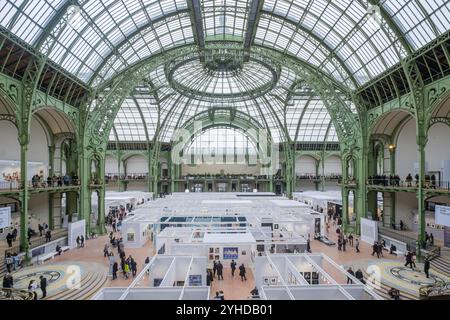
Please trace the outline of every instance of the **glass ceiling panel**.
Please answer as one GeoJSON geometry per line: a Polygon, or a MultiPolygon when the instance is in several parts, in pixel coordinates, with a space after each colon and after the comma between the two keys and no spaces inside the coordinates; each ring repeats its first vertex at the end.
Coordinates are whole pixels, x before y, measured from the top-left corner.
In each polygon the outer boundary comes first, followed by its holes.
{"type": "Polygon", "coordinates": [[[398,0],[382,0],[382,5],[393,18],[407,38],[408,42],[412,45],[414,49],[418,49],[434,39],[441,34],[450,30],[450,2],[443,0],[404,0],[399,2],[398,0]]]}
{"type": "Polygon", "coordinates": [[[245,155],[247,154],[256,155],[257,153],[254,142],[242,131],[234,128],[216,127],[206,130],[194,138],[191,143],[186,146],[184,153],[191,155],[203,155],[207,156],[216,155],[245,155]]]}
{"type": "Polygon", "coordinates": [[[29,44],[33,45],[39,37],[43,34],[45,25],[46,25],[59,9],[64,0],[41,0],[37,1],[17,0],[0,0],[0,6],[1,10],[0,19],[0,25],[8,29],[20,38],[29,44]]]}
{"type": "Polygon", "coordinates": [[[248,11],[250,3],[250,0],[201,0],[201,5],[203,21],[203,29],[206,37],[215,37],[218,39],[225,39],[226,36],[233,36],[242,38],[244,37],[248,16],[248,11]]]}
{"type": "MultiPolygon", "coordinates": [[[[61,31],[51,30],[64,15],[62,11],[67,9],[70,0],[0,0],[0,25],[31,45],[36,45],[45,39],[44,29],[48,31],[51,37],[57,37],[55,44],[49,54],[49,58],[82,80],[91,81],[93,76],[100,73],[93,84],[97,84],[136,62],[165,49],[185,43],[193,43],[192,27],[186,0],[79,0],[80,11],[75,10],[61,31]]],[[[366,1],[354,0],[265,0],[259,25],[256,29],[256,43],[274,47],[285,52],[293,54],[332,75],[352,88],[348,73],[354,77],[357,83],[362,84],[375,77],[404,57],[405,53],[392,31],[384,24],[379,23],[380,17],[366,1]]],[[[418,49],[450,29],[450,3],[446,0],[381,0],[379,4],[393,20],[413,49],[418,49]]],[[[203,28],[207,39],[243,39],[246,31],[251,0],[200,0],[203,28]]]]}

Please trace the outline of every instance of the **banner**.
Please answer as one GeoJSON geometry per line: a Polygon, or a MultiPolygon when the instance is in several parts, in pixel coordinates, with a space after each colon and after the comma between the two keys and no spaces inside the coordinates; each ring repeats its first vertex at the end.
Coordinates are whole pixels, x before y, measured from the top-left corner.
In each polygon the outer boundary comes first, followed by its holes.
{"type": "Polygon", "coordinates": [[[7,207],[1,207],[0,210],[0,228],[5,228],[10,227],[11,223],[11,209],[8,205],[7,207]]]}
{"type": "Polygon", "coordinates": [[[446,206],[436,205],[435,208],[435,224],[441,225],[445,226],[450,227],[450,206],[446,206]]]}
{"type": "Polygon", "coordinates": [[[450,247],[450,227],[445,226],[444,229],[444,246],[446,247],[450,247]]]}

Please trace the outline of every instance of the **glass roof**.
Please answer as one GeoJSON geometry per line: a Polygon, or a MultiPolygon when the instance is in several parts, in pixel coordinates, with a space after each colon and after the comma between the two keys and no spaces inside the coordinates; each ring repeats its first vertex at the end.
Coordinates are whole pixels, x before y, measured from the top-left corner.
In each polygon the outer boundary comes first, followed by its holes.
{"type": "Polygon", "coordinates": [[[184,155],[202,155],[209,156],[214,155],[217,157],[220,155],[256,155],[257,153],[256,148],[252,140],[242,131],[234,128],[225,128],[216,127],[206,130],[194,138],[190,144],[186,146],[184,155]]]}
{"type": "MultiPolygon", "coordinates": [[[[402,45],[398,37],[405,39],[409,47],[415,51],[450,29],[450,5],[448,0],[379,0],[379,7],[370,6],[367,1],[353,0],[265,0],[255,34],[254,44],[270,47],[293,55],[334,76],[337,81],[345,83],[351,88],[365,83],[400,61],[407,51],[402,45]],[[402,34],[398,36],[382,18],[381,10],[402,34]]],[[[186,0],[28,0],[0,0],[0,25],[9,30],[29,44],[35,46],[56,63],[83,81],[96,85],[108,79],[137,61],[147,58],[158,52],[184,44],[194,44],[191,16],[186,0]],[[44,46],[45,39],[54,40],[54,46],[44,46]]],[[[199,0],[201,8],[201,28],[206,41],[217,39],[244,41],[249,22],[251,0],[199,0]]]]}
{"type": "MultiPolygon", "coordinates": [[[[276,81],[266,93],[259,95],[243,95],[238,98],[223,98],[222,93],[225,87],[234,92],[241,90],[249,90],[245,85],[247,80],[253,78],[260,65],[251,61],[245,63],[238,75],[230,78],[227,72],[223,72],[224,78],[204,80],[206,69],[197,66],[201,65],[197,59],[191,68],[191,61],[171,72],[163,64],[148,76],[151,86],[143,86],[136,88],[132,96],[125,101],[114,123],[115,130],[111,131],[110,140],[129,141],[141,141],[152,140],[156,131],[158,103],[160,108],[161,116],[161,124],[160,141],[170,143],[177,128],[183,127],[190,119],[213,108],[218,108],[217,114],[224,108],[234,109],[250,117],[263,128],[267,128],[270,132],[275,143],[286,141],[287,133],[291,140],[312,142],[337,141],[336,133],[325,105],[317,95],[309,88],[302,85],[294,86],[298,79],[293,71],[287,67],[283,67],[277,72],[276,81]],[[205,99],[204,95],[190,94],[188,92],[176,90],[168,79],[171,74],[183,81],[186,86],[190,84],[210,93],[214,99],[205,99]],[[157,88],[157,98],[150,98],[150,87],[157,88]],[[286,133],[282,129],[286,127],[286,133]]],[[[259,81],[269,80],[268,76],[261,74],[259,81]]],[[[349,106],[354,113],[356,108],[349,106]]]]}

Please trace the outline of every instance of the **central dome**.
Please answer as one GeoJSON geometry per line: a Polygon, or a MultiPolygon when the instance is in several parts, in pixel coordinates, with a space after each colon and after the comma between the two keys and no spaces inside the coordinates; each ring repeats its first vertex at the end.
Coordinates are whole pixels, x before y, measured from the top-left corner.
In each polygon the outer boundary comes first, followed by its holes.
{"type": "Polygon", "coordinates": [[[206,62],[202,62],[198,59],[192,59],[186,60],[174,66],[169,73],[171,86],[180,93],[192,95],[201,100],[205,99],[210,100],[228,98],[234,100],[238,99],[242,100],[254,98],[263,95],[272,89],[277,82],[280,72],[264,62],[254,59],[244,62],[224,56],[215,58],[206,62]]]}

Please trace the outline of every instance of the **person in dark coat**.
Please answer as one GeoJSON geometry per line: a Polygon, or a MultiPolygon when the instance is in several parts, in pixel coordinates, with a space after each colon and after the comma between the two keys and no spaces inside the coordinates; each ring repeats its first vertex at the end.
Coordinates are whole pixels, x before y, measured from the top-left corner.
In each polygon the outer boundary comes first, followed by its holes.
{"type": "Polygon", "coordinates": [[[213,263],[213,278],[215,278],[217,270],[217,261],[214,260],[213,263]]]}
{"type": "Polygon", "coordinates": [[[235,273],[236,268],[236,264],[237,265],[235,261],[233,259],[230,264],[231,270],[231,274],[233,278],[235,273]]]}
{"type": "Polygon", "coordinates": [[[355,277],[362,283],[365,284],[365,282],[363,274],[361,270],[362,269],[358,269],[355,273],[355,277]]]}
{"type": "Polygon", "coordinates": [[[12,236],[11,232],[7,232],[9,233],[6,236],[6,242],[8,243],[8,247],[12,248],[10,247],[12,247],[13,235],[12,236]]]}
{"type": "Polygon", "coordinates": [[[41,274],[40,279],[40,286],[42,293],[42,298],[45,298],[47,295],[47,289],[46,291],[47,285],[47,279],[43,276],[41,274]]]}
{"type": "Polygon", "coordinates": [[[133,258],[131,258],[130,261],[130,268],[132,272],[132,276],[135,277],[137,273],[137,264],[133,258]]]}
{"type": "Polygon", "coordinates": [[[246,270],[244,264],[240,264],[242,265],[239,268],[239,274],[241,278],[241,281],[245,281],[243,280],[247,281],[246,274],[246,270]]]}
{"type": "Polygon", "coordinates": [[[207,286],[210,286],[212,281],[213,281],[213,275],[211,270],[209,268],[207,271],[207,286]]]}
{"type": "MultiPolygon", "coordinates": [[[[355,276],[355,273],[351,267],[348,267],[350,268],[346,271],[352,276],[355,276]]],[[[353,284],[353,280],[349,277],[347,277],[347,284],[353,284]]]]}
{"type": "Polygon", "coordinates": [[[4,289],[7,289],[6,293],[6,297],[8,298],[11,297],[11,290],[7,290],[13,288],[13,278],[11,274],[9,273],[8,273],[4,276],[2,285],[4,289]]]}
{"type": "Polygon", "coordinates": [[[429,259],[425,259],[424,264],[424,271],[426,275],[427,278],[429,278],[429,275],[430,263],[429,259]]]}
{"type": "Polygon", "coordinates": [[[406,260],[405,267],[409,265],[411,269],[413,269],[413,265],[412,254],[411,252],[408,252],[406,256],[406,260]]]}
{"type": "Polygon", "coordinates": [[[117,278],[118,265],[117,261],[115,261],[112,268],[112,277],[113,275],[112,280],[118,279],[117,278]]]}
{"type": "Polygon", "coordinates": [[[223,280],[223,266],[220,261],[217,264],[217,272],[218,280],[223,280]]]}

